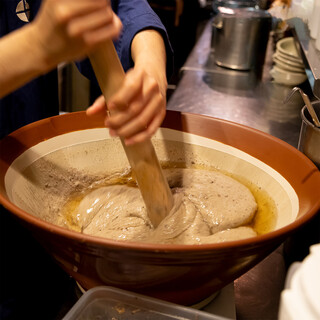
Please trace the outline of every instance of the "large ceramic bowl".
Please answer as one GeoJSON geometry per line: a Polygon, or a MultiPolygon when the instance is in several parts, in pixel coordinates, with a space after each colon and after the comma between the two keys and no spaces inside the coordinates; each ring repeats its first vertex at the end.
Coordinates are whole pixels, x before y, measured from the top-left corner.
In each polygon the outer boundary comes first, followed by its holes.
{"type": "Polygon", "coordinates": [[[50,201],[64,193],[63,183],[57,183],[56,194],[46,197],[46,187],[57,171],[61,175],[70,169],[85,173],[89,176],[109,170],[127,166],[127,161],[119,141],[110,138],[100,122],[88,119],[84,112],[67,114],[43,120],[21,128],[0,142],[0,202],[25,225],[51,254],[66,272],[72,276],[85,290],[98,285],[107,285],[117,287],[185,305],[195,304],[205,299],[247,271],[270,253],[290,235],[310,220],[320,208],[320,172],[303,154],[284,142],[262,132],[230,122],[203,116],[168,111],[166,119],[153,141],[160,160],[166,160],[212,166],[251,182],[272,197],[277,208],[278,217],[273,231],[253,238],[214,244],[196,245],[166,245],[117,241],[90,236],[55,225],[51,222],[50,201]],[[33,174],[27,178],[24,173],[36,160],[49,154],[50,160],[45,170],[32,170],[33,174]]]}

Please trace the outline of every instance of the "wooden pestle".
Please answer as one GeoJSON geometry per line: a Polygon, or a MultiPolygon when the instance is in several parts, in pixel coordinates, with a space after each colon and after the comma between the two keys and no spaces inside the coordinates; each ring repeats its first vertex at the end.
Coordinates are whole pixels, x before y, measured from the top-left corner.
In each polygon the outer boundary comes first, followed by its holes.
{"type": "MultiPolygon", "coordinates": [[[[154,227],[158,225],[173,207],[173,197],[167,181],[163,173],[152,143],[150,139],[127,147],[124,143],[122,138],[121,140],[122,144],[126,153],[129,162],[146,206],[149,217],[154,227]]],[[[107,41],[94,52],[89,57],[102,92],[106,101],[119,89],[123,82],[125,74],[113,44],[111,40],[107,41]]]]}

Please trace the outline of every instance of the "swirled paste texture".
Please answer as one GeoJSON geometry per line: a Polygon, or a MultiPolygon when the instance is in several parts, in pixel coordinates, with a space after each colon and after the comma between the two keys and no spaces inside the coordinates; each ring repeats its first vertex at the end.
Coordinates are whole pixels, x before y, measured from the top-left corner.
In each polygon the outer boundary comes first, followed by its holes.
{"type": "Polygon", "coordinates": [[[81,201],[76,211],[76,221],[83,233],[118,240],[140,241],[152,243],[174,244],[198,244],[228,241],[251,237],[256,235],[255,231],[247,226],[253,218],[257,209],[256,201],[248,188],[234,179],[217,171],[186,169],[177,168],[164,170],[173,194],[175,202],[174,207],[165,219],[160,223],[158,227],[154,228],[150,221],[142,198],[139,189],[125,185],[115,185],[100,187],[91,191],[81,201]]]}

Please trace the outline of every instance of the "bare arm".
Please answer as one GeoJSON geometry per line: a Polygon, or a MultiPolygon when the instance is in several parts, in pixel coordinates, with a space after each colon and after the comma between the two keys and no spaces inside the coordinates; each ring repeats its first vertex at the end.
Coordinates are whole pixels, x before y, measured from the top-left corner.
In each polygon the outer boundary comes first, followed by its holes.
{"type": "Polygon", "coordinates": [[[29,81],[36,76],[46,72],[50,69],[45,60],[45,56],[42,50],[36,46],[29,40],[32,36],[32,25],[28,25],[23,28],[11,33],[0,40],[0,97],[4,96],[29,81]]]}
{"type": "Polygon", "coordinates": [[[84,56],[102,42],[108,39],[116,37],[119,33],[121,29],[121,22],[113,12],[108,1],[104,0],[44,0],[36,19],[31,23],[20,29],[0,39],[0,98],[39,75],[47,72],[56,67],[58,63],[65,61],[69,61],[80,58],[84,56]]]}
{"type": "MultiPolygon", "coordinates": [[[[128,71],[126,74],[123,86],[119,90],[107,103],[109,111],[115,111],[111,117],[107,117],[105,121],[106,126],[110,129],[110,134],[116,136],[122,136],[125,140],[126,144],[133,144],[143,141],[152,136],[161,124],[164,118],[166,111],[166,91],[167,87],[166,72],[166,54],[164,42],[160,34],[154,30],[144,30],[136,35],[132,41],[131,52],[134,63],[134,68],[128,71]]],[[[88,115],[105,115],[105,106],[103,98],[99,98],[93,106],[88,109],[88,115]]]]}
{"type": "Polygon", "coordinates": [[[165,47],[164,42],[161,35],[157,31],[153,30],[146,30],[137,34],[134,38],[132,44],[132,57],[136,67],[143,69],[157,80],[158,85],[160,86],[160,90],[163,95],[166,96],[167,85],[166,68],[166,51],[165,47]]]}

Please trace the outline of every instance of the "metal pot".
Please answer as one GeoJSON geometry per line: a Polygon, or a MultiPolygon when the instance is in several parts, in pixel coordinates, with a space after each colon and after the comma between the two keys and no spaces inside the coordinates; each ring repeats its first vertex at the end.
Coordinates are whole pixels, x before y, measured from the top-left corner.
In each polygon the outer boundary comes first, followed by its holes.
{"type": "Polygon", "coordinates": [[[213,36],[214,60],[217,65],[237,70],[248,70],[253,68],[259,64],[263,63],[267,44],[272,23],[271,15],[266,11],[254,8],[237,8],[219,7],[219,11],[213,22],[213,36]]]}

